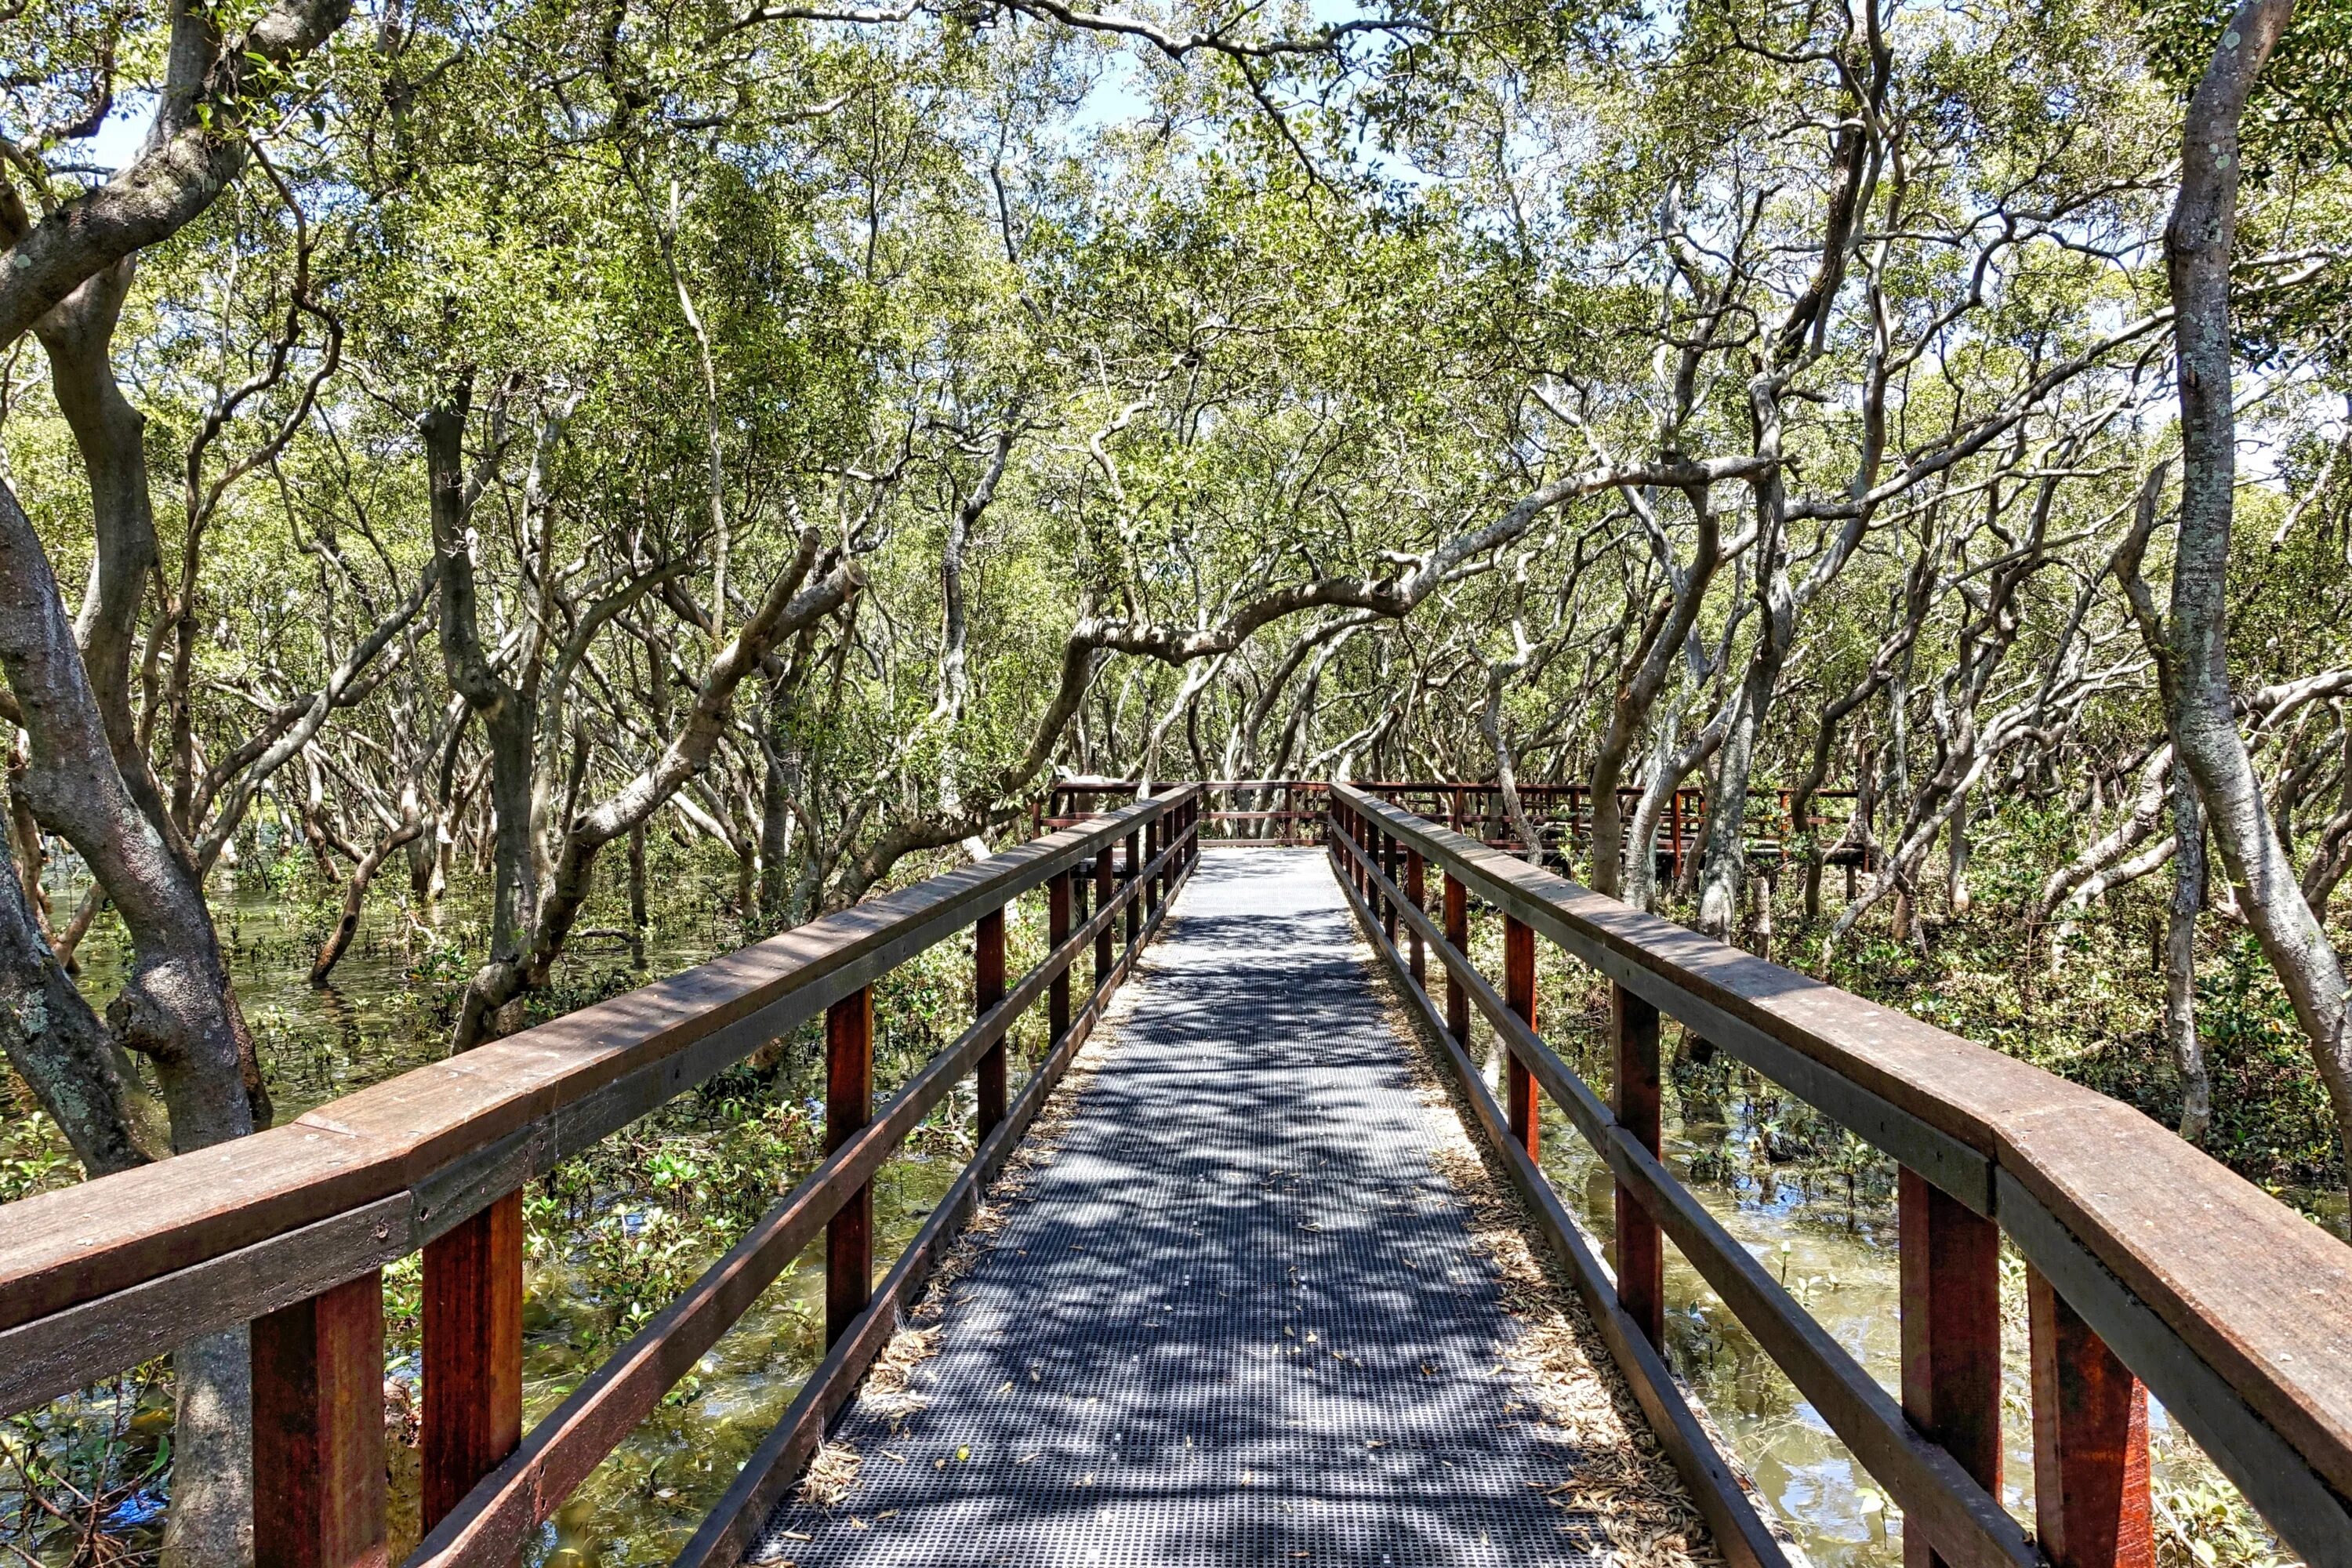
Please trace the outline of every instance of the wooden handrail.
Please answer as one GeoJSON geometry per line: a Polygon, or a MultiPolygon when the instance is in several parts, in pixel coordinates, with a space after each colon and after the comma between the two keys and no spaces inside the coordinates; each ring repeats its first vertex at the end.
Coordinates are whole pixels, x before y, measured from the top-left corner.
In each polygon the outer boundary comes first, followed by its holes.
{"type": "MultiPolygon", "coordinates": [[[[2108,1352],[2158,1396],[2284,1540],[2315,1563],[2352,1563],[2352,1249],[2132,1109],[2038,1068],[1623,905],[1459,836],[1358,789],[1334,785],[1332,847],[1352,896],[1368,910],[1394,908],[1472,995],[1513,1053],[1556,1099],[1651,1221],[1661,1225],[1900,1503],[1916,1512],[1948,1561],[2018,1561],[1974,1482],[1949,1488],[1883,1406],[1890,1403],[1724,1232],[1530,1028],[1522,1027],[1361,841],[1392,841],[1477,898],[1600,971],[1624,999],[1675,1018],[1895,1158],[1906,1170],[1906,1219],[1967,1237],[1970,1215],[2006,1232],[2036,1273],[2036,1398],[2061,1399],[2056,1380],[2090,1376],[2108,1352]],[[2042,1319],[2056,1311],[2080,1321],[2063,1365],[2044,1341],[2042,1319]]],[[[2037,1419],[2037,1492],[2046,1547],[2090,1460],[2068,1448],[2062,1415],[2046,1408],[2037,1419]],[[2044,1418],[2059,1453],[2042,1452],[2044,1418]]],[[[1906,1295],[1930,1262],[1906,1258],[1906,1295]]],[[[1367,921],[1402,975],[1410,966],[1367,921]]],[[[1436,1028],[1435,1005],[1415,989],[1436,1028]]]]}
{"type": "MultiPolygon", "coordinates": [[[[416,1563],[504,1563],[823,1228],[858,1240],[847,1254],[866,1275],[865,1226],[844,1232],[889,1152],[971,1071],[1001,1080],[1004,1035],[1042,997],[1055,1028],[1045,1062],[1011,1108],[983,1104],[996,1124],[877,1299],[859,1290],[831,1334],[834,1352],[790,1416],[775,1460],[801,1449],[878,1350],[887,1319],[1025,1128],[1158,924],[1197,855],[1200,791],[1185,786],[818,921],[659,983],[344,1098],[274,1131],[0,1207],[0,1413],[15,1413],[217,1328],[253,1322],[257,1443],[301,1432],[299,1485],[256,1517],[270,1563],[382,1561],[382,1265],[425,1249],[425,1429],[429,1533],[416,1563]],[[909,958],[970,927],[980,934],[974,1024],[905,1085],[879,1116],[852,1115],[825,1161],[519,1445],[520,1240],[513,1194],[530,1178],[813,1017],[869,1016],[871,984],[909,958]],[[1046,887],[1055,943],[1045,959],[1007,989],[1001,974],[1002,911],[1014,897],[1046,887]],[[1092,994],[1071,1013],[1068,972],[1091,949],[1098,960],[1092,994]],[[1081,869],[1092,861],[1097,908],[1073,922],[1081,869]],[[449,1387],[451,1376],[496,1383],[496,1389],[449,1387]],[[1109,952],[1123,921],[1127,951],[1109,952]]],[[[871,1028],[828,1032],[831,1050],[871,1058],[871,1028]]],[[[767,1473],[738,1483],[773,1490],[767,1473]]]]}

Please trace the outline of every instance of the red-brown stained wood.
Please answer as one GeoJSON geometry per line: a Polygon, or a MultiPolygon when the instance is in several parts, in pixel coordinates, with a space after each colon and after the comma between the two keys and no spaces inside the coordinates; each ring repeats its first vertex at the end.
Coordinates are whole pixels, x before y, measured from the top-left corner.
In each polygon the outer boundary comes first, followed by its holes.
{"type": "MultiPolygon", "coordinates": [[[[1507,916],[1505,948],[1505,996],[1507,1006],[1532,1030],[1537,1028],[1536,1007],[1537,987],[1533,929],[1507,916]]],[[[1512,1137],[1532,1157],[1539,1157],[1540,1137],[1539,1096],[1532,1073],[1517,1054],[1507,1049],[1508,1121],[1512,1137]]]]}
{"type": "MultiPolygon", "coordinates": [[[[1105,845],[1097,852],[1095,861],[1096,908],[1098,912],[1109,909],[1116,895],[1116,872],[1112,846],[1105,845]]],[[[1094,985],[1097,991],[1108,982],[1114,964],[1114,938],[1111,925],[1107,923],[1096,940],[1094,985]]]]}
{"type": "Polygon", "coordinates": [[[256,1136],[8,1205],[0,1233],[0,1331],[156,1278],[387,1197],[633,1072],[667,1058],[740,1018],[871,954],[913,920],[1024,874],[1037,861],[1116,842],[1117,822],[1090,823],[856,906],[508,1038],[365,1089],[256,1136]]]}
{"type": "MultiPolygon", "coordinates": [[[[1166,842],[1163,834],[1164,823],[1156,820],[1144,827],[1144,857],[1147,865],[1156,865],[1166,842]]],[[[1146,917],[1157,912],[1164,885],[1164,871],[1156,870],[1150,873],[1146,885],[1142,901],[1146,917]]]]}
{"type": "MultiPolygon", "coordinates": [[[[1449,872],[1444,878],[1444,930],[1446,942],[1457,954],[1466,956],[1468,945],[1468,912],[1466,886],[1459,877],[1449,872]]],[[[1456,1043],[1466,1047],[1469,1040],[1469,999],[1465,988],[1448,965],[1446,983],[1445,1017],[1448,1033],[1456,1043]]]]}
{"type": "MultiPolygon", "coordinates": [[[[1381,831],[1377,836],[1381,872],[1391,884],[1397,881],[1399,844],[1394,835],[1381,831]]],[[[1394,902],[1384,892],[1379,899],[1384,934],[1392,945],[1396,941],[1398,927],[1398,916],[1394,902]]]]}
{"type": "MultiPolygon", "coordinates": [[[[1659,1015],[1655,1007],[1619,985],[1611,985],[1611,1031],[1614,1073],[1612,1112],[1623,1131],[1654,1158],[1660,1153],[1662,1136],[1659,1015]]],[[[1662,1233],[1632,1190],[1620,1182],[1613,1189],[1616,1285],[1619,1303],[1654,1345],[1664,1347],[1664,1246],[1662,1233]]]]}
{"type": "MultiPolygon", "coordinates": [[[[985,914],[975,926],[974,1017],[982,1016],[1002,1001],[1005,993],[1005,916],[1003,908],[985,914]]],[[[1002,1039],[982,1055],[977,1068],[976,1100],[979,1131],[983,1137],[1003,1120],[1007,1095],[1007,1050],[1002,1039]]]]}
{"type": "Polygon", "coordinates": [[[253,1321],[252,1329],[255,1568],[381,1568],[386,1562],[383,1294],[381,1273],[373,1272],[253,1321]]]}
{"type": "MultiPolygon", "coordinates": [[[[1965,1471],[1997,1497],[2000,1475],[2000,1235],[1997,1222],[1979,1216],[1905,1166],[1898,1180],[1903,1407],[1915,1427],[1941,1445],[1965,1471]]],[[[1906,1568],[1939,1568],[1945,1560],[1932,1552],[1923,1531],[1906,1531],[1906,1568]]]]}
{"type": "Polygon", "coordinates": [[[521,1438],[523,1262],[521,1196],[520,1190],[496,1201],[425,1247],[423,1268],[422,1346],[424,1396],[421,1433],[422,1520],[427,1530],[457,1507],[472,1487],[516,1449],[521,1438]]]}
{"type": "MultiPolygon", "coordinates": [[[[1139,832],[1129,834],[1125,841],[1124,877],[1129,883],[1141,875],[1142,861],[1139,858],[1142,847],[1142,837],[1139,832]]],[[[1129,900],[1125,910],[1125,942],[1128,947],[1133,947],[1139,940],[1144,913],[1143,900],[1139,897],[1129,900]]]]}
{"type": "MultiPolygon", "coordinates": [[[[1066,873],[1054,879],[1048,885],[1048,952],[1058,951],[1074,929],[1074,895],[1077,894],[1075,874],[1066,873]]],[[[1070,972],[1066,964],[1055,973],[1049,988],[1048,1015],[1048,1046],[1057,1045],[1069,1029],[1071,1003],[1070,972]]]]}
{"type": "MultiPolygon", "coordinates": [[[[826,1152],[831,1154],[873,1119],[873,1016],[871,987],[864,987],[828,1008],[826,1023],[827,1054],[826,1152]]],[[[828,1346],[841,1336],[866,1307],[872,1289],[872,1195],[870,1180],[835,1215],[827,1226],[826,1309],[828,1346]]]]}
{"type": "Polygon", "coordinates": [[[2002,1127],[2002,1166],[2080,1238],[2339,1491],[2352,1492],[2352,1249],[2132,1109],[2082,1089],[2075,1105],[2011,1120],[2002,1127]]]}
{"type": "MultiPolygon", "coordinates": [[[[2131,1108],[1911,1017],[1711,940],[1489,849],[1448,844],[1444,853],[1481,877],[1547,907],[1565,928],[1740,1021],[1991,1159],[2025,1186],[2339,1491],[2352,1493],[2352,1250],[2131,1108]]],[[[1358,790],[1333,786],[1334,811],[1370,803],[1358,790]]]]}
{"type": "Polygon", "coordinates": [[[2027,1282],[2031,1342],[2037,1538],[2054,1568],[2154,1568],[2155,1555],[2151,1514],[2147,1391],[2039,1272],[2029,1268],[2027,1282]]]}
{"type": "MultiPolygon", "coordinates": [[[[1408,851],[1404,889],[1408,900],[1416,910],[1426,910],[1425,861],[1420,850],[1408,851]]],[[[1420,930],[1416,925],[1412,931],[1410,942],[1409,973],[1415,986],[1426,988],[1426,960],[1425,944],[1420,930]]]]}

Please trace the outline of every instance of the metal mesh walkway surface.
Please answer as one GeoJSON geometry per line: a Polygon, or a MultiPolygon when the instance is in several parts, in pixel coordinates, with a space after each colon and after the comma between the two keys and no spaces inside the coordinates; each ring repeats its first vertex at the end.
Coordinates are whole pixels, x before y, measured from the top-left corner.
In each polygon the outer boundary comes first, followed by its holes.
{"type": "Polygon", "coordinates": [[[1342,895],[1319,852],[1255,850],[1205,854],[1113,1026],[1117,1036],[1047,1163],[1034,1172],[991,1248],[953,1288],[939,1352],[913,1374],[923,1406],[898,1426],[855,1404],[835,1433],[863,1458],[856,1487],[830,1510],[788,1500],[770,1521],[754,1559],[801,1564],[1018,1565],[1592,1563],[1604,1543],[1597,1519],[1564,1510],[1543,1493],[1569,1479],[1575,1458],[1507,1370],[1515,1331],[1454,1195],[1431,1164],[1434,1129],[1362,962],[1342,895]]]}

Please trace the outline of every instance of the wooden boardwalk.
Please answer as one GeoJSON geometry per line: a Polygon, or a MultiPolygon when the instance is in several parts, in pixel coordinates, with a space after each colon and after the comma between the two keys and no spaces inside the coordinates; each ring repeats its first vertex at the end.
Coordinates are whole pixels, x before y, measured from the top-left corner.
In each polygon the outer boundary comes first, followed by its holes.
{"type": "Polygon", "coordinates": [[[511,1568],[589,1477],[812,1246],[824,1249],[824,1358],[672,1565],[730,1568],[740,1561],[937,1563],[1577,1562],[1630,1517],[1569,1514],[1545,1493],[1607,1451],[1591,1425],[1552,1431],[1516,1378],[1538,1331],[1515,1332],[1429,1154],[1459,1131],[1424,1107],[1356,944],[1369,939],[1500,1182],[1554,1263],[1727,1564],[1781,1568],[1790,1562],[1663,1360],[1666,1248],[1703,1279],[1898,1511],[1907,1547],[1968,1568],[2154,1568],[2149,1395],[2305,1562],[2352,1568],[2352,1250],[2132,1109],[1911,1017],[1596,894],[1359,787],[1316,784],[1318,848],[1202,854],[1216,787],[1182,783],[236,1141],[0,1206],[0,1416],[36,1408],[215,1331],[249,1327],[259,1568],[383,1568],[387,1554],[384,1268],[421,1253],[423,1539],[405,1568],[511,1568]],[[827,1155],[562,1401],[526,1429],[521,1401],[526,1185],[762,1047],[823,1021],[827,1155]],[[1897,1168],[1902,1384],[1885,1388],[1692,1194],[1661,1156],[1661,1026],[1671,1022],[1869,1142],[1897,1168]],[[971,1022],[879,1105],[873,1077],[877,984],[947,943],[972,974],[971,1022]],[[919,1236],[877,1277],[871,1184],[898,1147],[969,1081],[982,1136],[919,1236]],[[1546,1041],[1537,973],[1547,943],[1609,997],[1606,1098],[1546,1041]],[[1536,1158],[1547,1106],[1606,1163],[1614,1197],[1606,1267],[1536,1158]],[[893,1420],[858,1393],[945,1260],[954,1259],[941,1342],[893,1420]],[[2001,1502],[2003,1354],[2021,1337],[2032,1370],[2032,1530],[2001,1502]],[[950,1250],[1007,1162],[1046,1154],[978,1257],[950,1250]],[[1074,1112],[1022,1152],[1057,1083],[1114,1016],[1119,1033],[1074,1112]],[[857,1451],[862,1470],[828,1513],[792,1498],[828,1436],[857,1451]],[[1005,1040],[1028,1017],[1050,1042],[1034,1076],[1013,1093],[1005,1040]],[[1024,973],[1008,972],[1006,930],[1016,910],[1044,923],[1046,951],[1024,973]],[[2004,1248],[2026,1262],[2025,1322],[2003,1310],[2004,1248]],[[1503,1053],[1499,1097],[1470,1058],[1473,1030],[1503,1053]]]}
{"type": "Polygon", "coordinates": [[[1052,1146],[947,1302],[938,1352],[914,1371],[908,1392],[854,1406],[835,1436],[861,1461],[856,1483],[824,1507],[791,1500],[773,1515],[754,1558],[802,1564],[894,1564],[1587,1563],[1607,1544],[1601,1522],[1547,1498],[1571,1479],[1580,1457],[1520,1372],[1518,1333],[1455,1194],[1430,1160],[1446,1110],[1423,1105],[1327,857],[1315,850],[1210,851],[1183,889],[1149,963],[1110,1020],[1110,1045],[1052,1146]]]}

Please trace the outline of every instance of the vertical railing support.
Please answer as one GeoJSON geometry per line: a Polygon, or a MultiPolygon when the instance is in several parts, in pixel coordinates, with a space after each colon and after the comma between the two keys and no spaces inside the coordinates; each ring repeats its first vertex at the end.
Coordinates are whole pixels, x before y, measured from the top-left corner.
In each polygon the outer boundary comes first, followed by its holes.
{"type": "MultiPolygon", "coordinates": [[[[1456,954],[1466,959],[1468,944],[1468,911],[1467,889],[1461,878],[1449,868],[1444,876],[1444,930],[1446,942],[1456,954]]],[[[1469,1044],[1469,1003],[1467,991],[1451,965],[1446,966],[1446,1027],[1455,1043],[1466,1049],[1469,1044]]]]}
{"type": "Polygon", "coordinates": [[[427,1531],[454,1510],[476,1484],[518,1447],[521,1438],[522,1385],[523,1233],[520,1190],[504,1195],[425,1246],[423,1258],[422,1337],[421,1503],[423,1525],[427,1531]]]}
{"type": "MultiPolygon", "coordinates": [[[[1999,1231],[1997,1222],[1974,1213],[1906,1166],[1899,1171],[1900,1329],[1903,1406],[1914,1426],[1946,1449],[1966,1472],[1997,1497],[2001,1480],[1999,1231]]],[[[1928,1568],[1944,1563],[1920,1531],[1906,1531],[1906,1568],[1928,1568]]]]}
{"type": "Polygon", "coordinates": [[[373,1271],[254,1321],[250,1329],[255,1568],[381,1568],[387,1563],[383,1381],[384,1375],[383,1289],[381,1271],[373,1271]]]}
{"type": "MultiPolygon", "coordinates": [[[[974,1017],[983,1016],[1003,1000],[1006,987],[1005,941],[1005,910],[1001,907],[982,916],[975,925],[974,1017]]],[[[1003,1121],[1006,1111],[1008,1069],[1006,1043],[1002,1037],[982,1056],[977,1065],[976,1101],[979,1136],[985,1138],[1003,1121]]],[[[1055,878],[1053,885],[1058,889],[1061,879],[1055,878]]]]}
{"type": "MultiPolygon", "coordinates": [[[[1067,942],[1075,927],[1073,905],[1078,893],[1075,873],[1066,871],[1052,879],[1048,885],[1048,952],[1058,951],[1067,942]]],[[[1049,1047],[1058,1045],[1069,1031],[1072,1013],[1072,994],[1069,965],[1064,965],[1055,975],[1049,985],[1048,1016],[1049,1047]]]]}
{"type": "MultiPolygon", "coordinates": [[[[1425,865],[1423,856],[1417,848],[1407,851],[1404,894],[1416,911],[1426,913],[1425,865]]],[[[1419,925],[1412,929],[1409,956],[1409,973],[1415,986],[1426,992],[1426,958],[1423,940],[1419,925]]]]}
{"type": "Polygon", "coordinates": [[[1677,787],[1670,795],[1671,878],[1678,884],[1681,877],[1684,861],[1684,833],[1683,792],[1677,787]]]}
{"type": "MultiPolygon", "coordinates": [[[[1535,933],[1531,928],[1507,913],[1505,949],[1505,999],[1507,1006],[1532,1031],[1537,1028],[1535,933]]],[[[1532,1158],[1539,1155],[1540,1135],[1538,1090],[1532,1074],[1516,1052],[1506,1047],[1508,1119],[1511,1136],[1532,1158]]]]}
{"type": "MultiPolygon", "coordinates": [[[[863,987],[831,1005],[826,1016],[827,1078],[825,1150],[830,1155],[872,1120],[873,1014],[871,987],[863,987]]],[[[867,1306],[873,1284],[871,1183],[862,1185],[827,1225],[826,1344],[835,1343],[867,1306]]]]}
{"type": "MultiPolygon", "coordinates": [[[[1618,984],[1611,984],[1611,1033],[1614,1058],[1612,1110],[1619,1124],[1634,1142],[1655,1157],[1662,1152],[1662,1135],[1659,1012],[1654,1005],[1618,984]]],[[[1614,1186],[1613,1202],[1616,1246],[1616,1287],[1620,1303],[1654,1345],[1664,1345],[1663,1240],[1659,1227],[1639,1203],[1632,1190],[1621,1182],[1614,1186]]]]}
{"type": "Polygon", "coordinates": [[[2147,1396],[2141,1384],[2037,1270],[2027,1275],[2032,1371],[2036,1536],[2054,1568],[2153,1568],[2155,1557],[2151,1514],[2147,1396]]]}
{"type": "MultiPolygon", "coordinates": [[[[1142,833],[1139,830],[1129,833],[1124,841],[1126,859],[1122,881],[1130,887],[1140,874],[1142,833]]],[[[1140,896],[1130,898],[1124,910],[1126,945],[1131,949],[1139,938],[1143,910],[1140,896]]]]}
{"type": "MultiPolygon", "coordinates": [[[[1399,845],[1395,834],[1382,828],[1380,837],[1381,872],[1388,884],[1393,885],[1397,882],[1399,845]]],[[[1383,893],[1381,902],[1384,935],[1392,948],[1398,932],[1399,915],[1394,900],[1383,893]]]]}
{"type": "Polygon", "coordinates": [[[1145,878],[1140,898],[1140,904],[1147,918],[1157,911],[1160,900],[1160,879],[1157,872],[1145,870],[1158,858],[1162,841],[1161,833],[1163,819],[1156,818],[1144,825],[1142,838],[1142,858],[1135,874],[1145,878]]]}
{"type": "MultiPolygon", "coordinates": [[[[1097,850],[1095,859],[1095,911],[1097,915],[1110,909],[1116,895],[1115,844],[1105,842],[1097,850]]],[[[1114,963],[1114,920],[1106,921],[1096,939],[1095,956],[1095,988],[1098,993],[1108,982],[1114,963]]]]}

